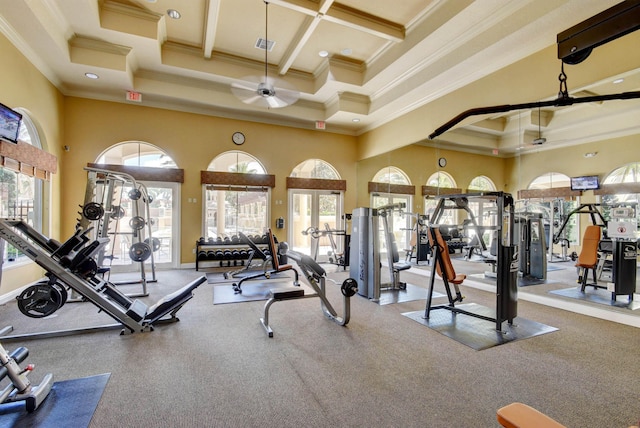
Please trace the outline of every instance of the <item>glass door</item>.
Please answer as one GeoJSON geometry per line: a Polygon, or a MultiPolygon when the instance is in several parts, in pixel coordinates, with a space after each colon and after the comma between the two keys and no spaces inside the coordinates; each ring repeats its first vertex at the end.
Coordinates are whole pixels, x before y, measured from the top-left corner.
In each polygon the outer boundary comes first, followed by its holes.
{"type": "MultiPolygon", "coordinates": [[[[388,194],[372,194],[371,206],[375,208],[392,204],[405,204],[405,208],[401,210],[393,210],[391,214],[387,219],[389,231],[393,233],[398,251],[408,248],[412,226],[412,219],[411,215],[407,215],[412,205],[412,199],[410,195],[388,194]]],[[[386,253],[386,241],[384,235],[382,219],[379,222],[380,233],[379,240],[381,253],[386,253]]]]}
{"type": "Polygon", "coordinates": [[[306,190],[296,189],[290,190],[289,201],[289,213],[290,223],[288,241],[291,249],[310,256],[319,262],[327,262],[333,253],[344,253],[344,224],[342,220],[343,214],[343,196],[342,192],[319,190],[306,190]]]}

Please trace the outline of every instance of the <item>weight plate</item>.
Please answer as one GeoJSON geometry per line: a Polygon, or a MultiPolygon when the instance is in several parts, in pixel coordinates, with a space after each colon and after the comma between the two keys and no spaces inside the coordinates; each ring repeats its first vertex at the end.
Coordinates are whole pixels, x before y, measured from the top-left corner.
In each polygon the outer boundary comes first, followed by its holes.
{"type": "Polygon", "coordinates": [[[139,216],[135,216],[130,219],[129,223],[130,227],[134,230],[139,230],[143,229],[145,225],[145,221],[143,217],[139,216]]]}
{"type": "Polygon", "coordinates": [[[131,189],[128,193],[130,199],[133,200],[139,200],[142,195],[141,191],[139,189],[135,188],[133,189],[131,189]]]}
{"type": "Polygon", "coordinates": [[[62,307],[66,302],[68,298],[68,292],[65,287],[61,284],[57,282],[54,283],[50,285],[50,286],[54,288],[59,292],[61,296],[61,300],[60,307],[62,307]]]}
{"type": "Polygon", "coordinates": [[[342,284],[341,289],[342,294],[346,297],[351,297],[356,294],[358,287],[356,280],[355,280],[351,278],[347,278],[342,284]]]}
{"type": "Polygon", "coordinates": [[[114,219],[120,219],[124,217],[126,213],[125,212],[124,208],[121,206],[113,206],[113,209],[110,215],[111,218],[114,219]]]}
{"type": "Polygon", "coordinates": [[[34,318],[42,318],[51,315],[62,306],[63,300],[61,292],[57,288],[46,285],[35,284],[26,288],[20,295],[16,297],[18,306],[20,311],[27,316],[34,318]]]}
{"type": "Polygon", "coordinates": [[[130,257],[133,261],[140,262],[144,262],[150,257],[152,252],[150,247],[147,243],[143,242],[139,242],[133,244],[130,248],[129,253],[130,257]]]}
{"type": "Polygon", "coordinates": [[[94,202],[89,202],[83,207],[82,214],[86,219],[94,221],[101,219],[104,214],[104,209],[100,203],[94,202]]]}
{"type": "Polygon", "coordinates": [[[146,238],[143,242],[150,246],[153,252],[155,252],[159,250],[161,246],[161,242],[160,239],[154,237],[152,238],[146,238]]]}

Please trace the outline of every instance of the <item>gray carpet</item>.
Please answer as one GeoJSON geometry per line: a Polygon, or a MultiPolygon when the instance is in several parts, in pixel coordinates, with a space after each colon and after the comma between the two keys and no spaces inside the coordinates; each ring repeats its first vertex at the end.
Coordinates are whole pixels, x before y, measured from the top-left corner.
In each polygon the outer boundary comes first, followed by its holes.
{"type": "MultiPolygon", "coordinates": [[[[317,299],[302,299],[275,304],[269,318],[277,335],[268,339],[260,323],[264,302],[249,302],[239,305],[212,305],[212,285],[202,284],[180,312],[180,322],[156,327],[153,332],[122,336],[116,331],[6,343],[4,347],[27,346],[30,351],[29,361],[37,365],[30,378],[37,380],[50,371],[58,381],[108,372],[112,373],[90,424],[90,428],[153,427],[296,427],[405,427],[434,428],[458,426],[496,427],[496,409],[519,400],[547,413],[568,427],[627,427],[638,422],[637,386],[633,380],[638,377],[637,351],[640,347],[639,329],[525,301],[519,300],[518,317],[556,327],[558,331],[508,343],[478,352],[412,320],[401,314],[424,310],[424,299],[381,306],[362,298],[351,298],[351,322],[344,328],[326,319],[317,299]]],[[[2,325],[13,324],[15,333],[114,321],[88,303],[67,304],[48,319],[27,319],[12,302],[0,306],[2,325]]],[[[158,271],[158,284],[150,288],[151,296],[144,301],[152,303],[202,274],[194,270],[158,271]]],[[[465,301],[491,308],[495,303],[495,293],[463,286],[465,301]]],[[[426,288],[429,279],[404,271],[402,280],[426,288]]],[[[339,287],[327,283],[331,302],[341,302],[339,287]]],[[[346,275],[331,272],[330,276],[340,283],[346,275]]],[[[440,282],[436,281],[436,290],[443,293],[440,282]]]]}

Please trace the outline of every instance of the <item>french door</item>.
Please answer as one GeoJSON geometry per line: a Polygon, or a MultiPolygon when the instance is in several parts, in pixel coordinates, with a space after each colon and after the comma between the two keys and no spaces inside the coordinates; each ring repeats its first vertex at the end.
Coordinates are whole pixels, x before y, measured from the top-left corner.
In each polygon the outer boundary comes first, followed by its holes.
{"type": "Polygon", "coordinates": [[[338,191],[298,189],[289,189],[289,218],[291,223],[288,229],[288,237],[289,247],[294,250],[310,256],[319,262],[328,262],[331,253],[344,253],[344,242],[345,224],[343,220],[343,193],[338,191]]]}

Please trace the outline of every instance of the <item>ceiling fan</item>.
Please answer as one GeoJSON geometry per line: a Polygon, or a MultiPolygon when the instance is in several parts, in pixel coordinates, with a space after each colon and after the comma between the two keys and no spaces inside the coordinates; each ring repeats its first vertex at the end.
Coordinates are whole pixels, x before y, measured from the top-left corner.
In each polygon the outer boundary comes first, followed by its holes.
{"type": "Polygon", "coordinates": [[[265,39],[263,44],[265,52],[264,69],[264,76],[252,76],[244,78],[242,82],[233,82],[231,86],[231,90],[234,95],[244,103],[260,107],[273,108],[280,108],[285,107],[294,103],[299,99],[300,95],[293,87],[278,79],[268,77],[268,53],[269,49],[268,30],[268,8],[269,2],[264,0],[265,6],[265,39]]]}

